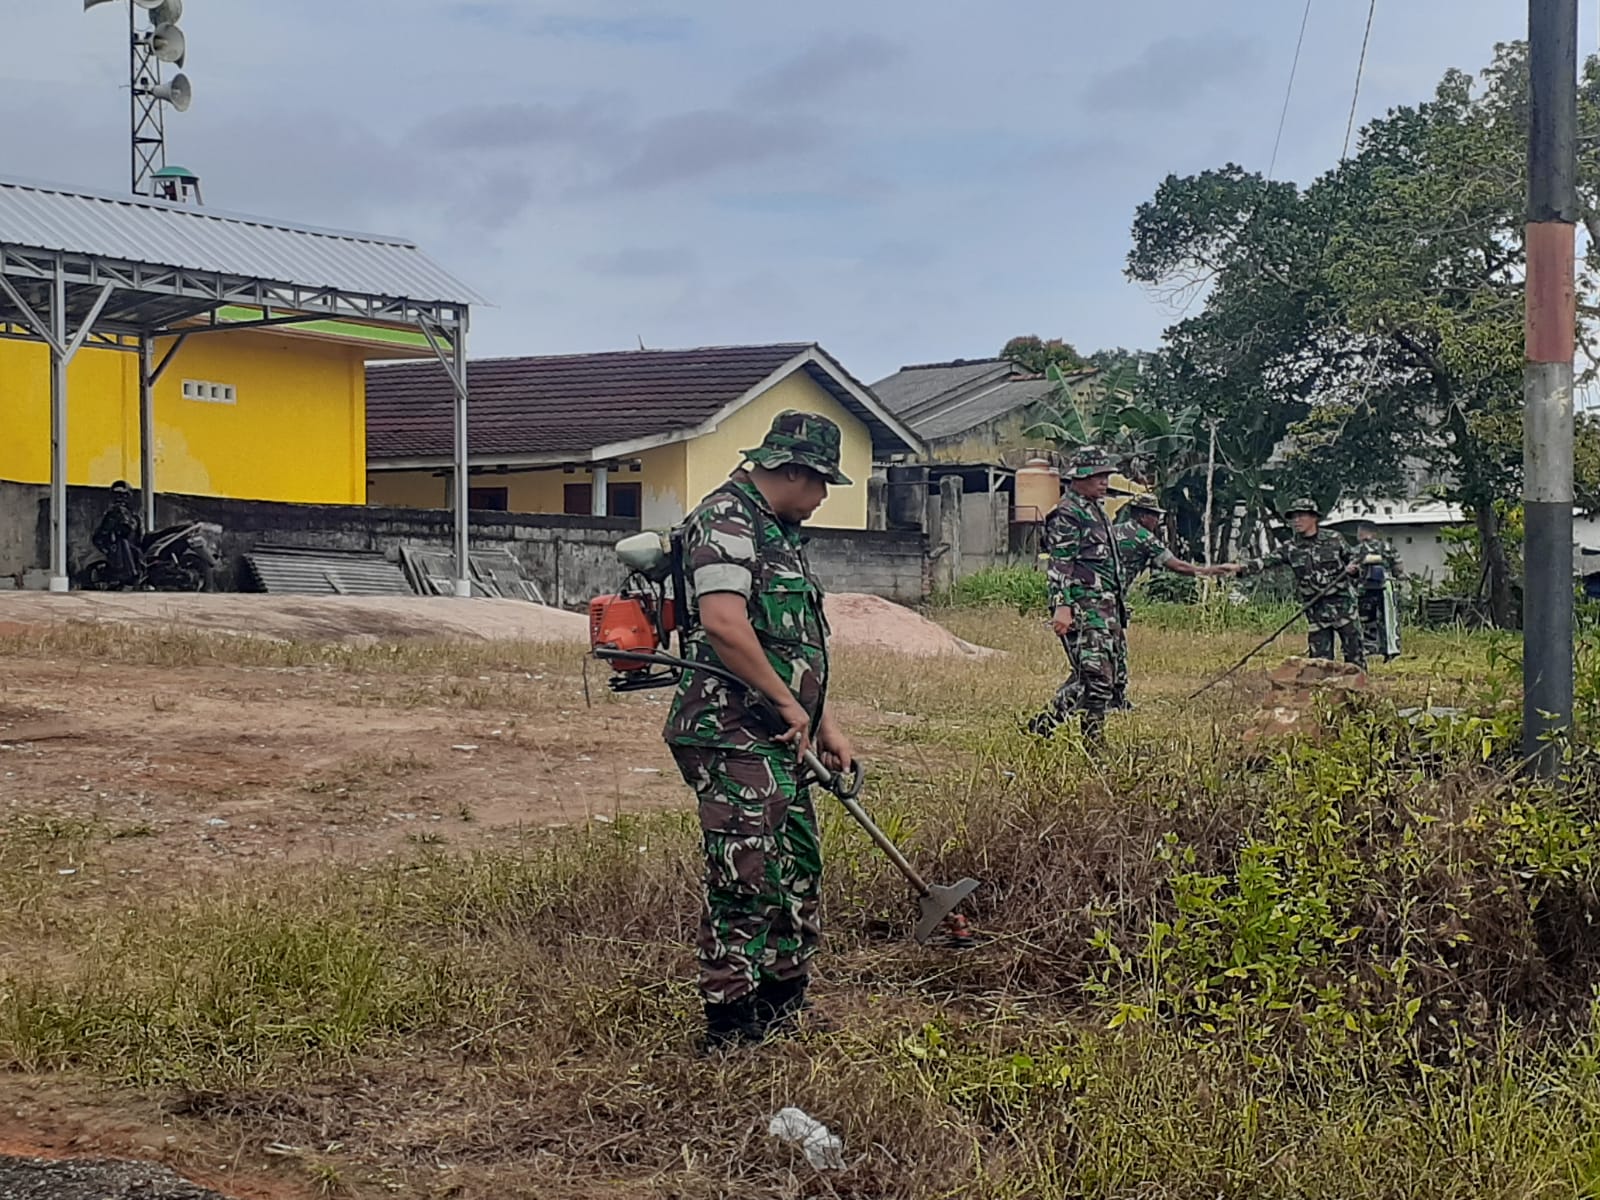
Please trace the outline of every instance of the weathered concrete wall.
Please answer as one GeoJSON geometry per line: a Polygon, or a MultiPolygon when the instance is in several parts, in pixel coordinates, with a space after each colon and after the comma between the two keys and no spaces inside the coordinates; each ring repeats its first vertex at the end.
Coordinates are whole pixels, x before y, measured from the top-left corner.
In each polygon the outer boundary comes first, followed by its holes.
{"type": "Polygon", "coordinates": [[[817,529],[810,532],[808,558],[823,587],[830,592],[847,591],[868,593],[909,605],[921,604],[928,596],[927,541],[920,533],[817,529]]]}
{"type": "MultiPolygon", "coordinates": [[[[449,511],[345,505],[302,505],[159,494],[156,513],[159,525],[204,520],[222,526],[223,588],[239,588],[243,555],[262,544],[387,553],[396,560],[401,544],[453,545],[453,520],[449,511]]],[[[470,536],[474,548],[505,548],[515,554],[552,604],[581,609],[592,596],[616,588],[624,577],[612,551],[615,541],[638,528],[625,519],[534,514],[474,513],[470,536]]],[[[825,587],[831,590],[863,591],[915,605],[925,597],[926,543],[920,534],[817,529],[811,533],[810,558],[825,587]]],[[[48,563],[48,489],[0,481],[0,577],[20,581],[23,572],[48,563]]],[[[69,567],[74,574],[96,556],[89,538],[110,501],[106,489],[74,487],[68,491],[69,567]]]]}

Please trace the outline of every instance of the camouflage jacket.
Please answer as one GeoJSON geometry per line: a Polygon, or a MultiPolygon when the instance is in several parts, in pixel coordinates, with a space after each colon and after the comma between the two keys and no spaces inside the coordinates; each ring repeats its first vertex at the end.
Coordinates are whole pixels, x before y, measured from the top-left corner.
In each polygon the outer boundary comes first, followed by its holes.
{"type": "MultiPolygon", "coordinates": [[[[827,681],[827,625],[823,610],[823,593],[807,565],[801,529],[781,521],[742,471],[703,500],[684,521],[683,555],[694,629],[684,638],[683,653],[690,661],[722,665],[698,619],[700,595],[718,592],[738,593],[746,597],[749,620],[774,669],[816,724],[820,718],[827,681]]],[[[709,675],[688,670],[680,682],[663,732],[668,743],[745,750],[773,744],[759,718],[747,711],[742,692],[709,675]]]]}
{"type": "Polygon", "coordinates": [[[1048,602],[1050,609],[1066,606],[1115,617],[1119,611],[1123,587],[1123,576],[1112,526],[1099,502],[1082,497],[1069,489],[1046,521],[1044,530],[1048,583],[1048,602]]]}
{"type": "Polygon", "coordinates": [[[1118,520],[1113,527],[1116,539],[1116,548],[1121,568],[1121,582],[1124,595],[1139,575],[1148,569],[1165,566],[1176,558],[1159,536],[1134,519],[1118,520]]]}
{"type": "Polygon", "coordinates": [[[1347,622],[1354,616],[1356,579],[1348,574],[1349,564],[1358,561],[1357,553],[1341,534],[1330,529],[1320,529],[1313,537],[1306,537],[1295,533],[1267,555],[1245,563],[1245,575],[1285,566],[1292,570],[1298,597],[1303,605],[1317,601],[1307,617],[1313,628],[1334,628],[1347,622]],[[1326,597],[1315,599],[1328,589],[1326,597]]]}

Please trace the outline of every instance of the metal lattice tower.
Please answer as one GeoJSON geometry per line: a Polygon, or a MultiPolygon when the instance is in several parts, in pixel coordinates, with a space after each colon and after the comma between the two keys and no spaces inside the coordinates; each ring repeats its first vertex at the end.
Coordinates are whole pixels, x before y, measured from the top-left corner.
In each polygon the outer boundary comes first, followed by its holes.
{"type": "Polygon", "coordinates": [[[161,61],[154,52],[151,37],[141,35],[138,25],[138,7],[129,0],[131,147],[131,188],[135,195],[152,195],[151,179],[155,172],[167,166],[164,121],[164,104],[153,93],[161,84],[161,61]]]}
{"type": "MultiPolygon", "coordinates": [[[[177,23],[183,14],[183,0],[125,0],[128,11],[131,161],[131,188],[134,194],[177,200],[200,199],[198,178],[186,170],[167,166],[164,117],[168,106],[179,112],[187,111],[192,95],[188,78],[179,71],[168,82],[162,79],[163,62],[182,68],[186,57],[186,37],[177,23]],[[144,11],[148,23],[142,26],[138,16],[144,11]]],[[[84,0],[87,9],[112,0],[84,0]]]]}

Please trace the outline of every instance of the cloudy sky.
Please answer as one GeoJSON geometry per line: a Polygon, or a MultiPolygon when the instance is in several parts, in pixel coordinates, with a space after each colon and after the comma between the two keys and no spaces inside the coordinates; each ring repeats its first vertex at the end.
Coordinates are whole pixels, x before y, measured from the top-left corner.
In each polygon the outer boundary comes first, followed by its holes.
{"type": "MultiPolygon", "coordinates": [[[[869,381],[907,362],[992,354],[1010,334],[1062,335],[1081,348],[1154,345],[1173,315],[1120,275],[1132,211],[1164,175],[1235,161],[1267,169],[1303,8],[1297,0],[1131,0],[1097,6],[1066,0],[821,0],[795,5],[708,0],[186,0],[194,109],[168,121],[170,158],[202,174],[211,207],[410,237],[495,304],[475,319],[475,356],[816,339],[869,381]]],[[[83,13],[77,0],[6,2],[7,40],[20,47],[0,70],[5,175],[120,190],[127,188],[125,23],[116,4],[83,13]]],[[[1523,35],[1526,6],[1509,0],[1380,0],[1358,113],[1364,118],[1427,95],[1444,68],[1485,65],[1496,42],[1523,35]]],[[[1275,174],[1304,181],[1340,154],[1368,0],[1315,0],[1275,174]]],[[[1598,0],[1584,0],[1582,45],[1595,46],[1598,0]]]]}

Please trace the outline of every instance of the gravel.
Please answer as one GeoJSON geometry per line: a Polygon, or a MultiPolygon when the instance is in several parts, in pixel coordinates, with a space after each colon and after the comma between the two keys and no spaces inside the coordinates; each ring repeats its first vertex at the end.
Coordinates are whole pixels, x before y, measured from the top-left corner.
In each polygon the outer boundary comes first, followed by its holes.
{"type": "Polygon", "coordinates": [[[0,1200],[228,1200],[223,1195],[188,1183],[167,1169],[145,1164],[99,1160],[52,1161],[0,1156],[0,1200]]]}

